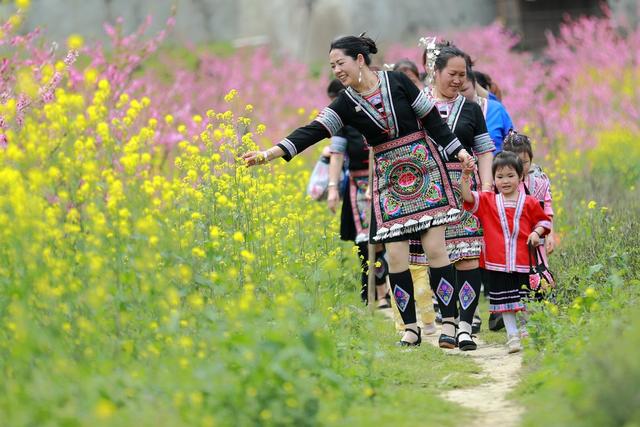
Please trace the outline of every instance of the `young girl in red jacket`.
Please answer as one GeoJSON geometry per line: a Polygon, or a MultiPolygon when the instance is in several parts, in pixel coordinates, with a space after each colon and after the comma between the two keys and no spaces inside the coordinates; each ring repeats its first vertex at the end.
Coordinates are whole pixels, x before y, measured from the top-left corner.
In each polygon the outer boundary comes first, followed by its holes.
{"type": "Polygon", "coordinates": [[[529,244],[537,246],[542,238],[551,231],[551,221],[536,199],[520,190],[520,183],[523,177],[523,164],[516,154],[508,152],[501,152],[493,159],[492,172],[497,193],[471,191],[470,186],[471,169],[464,169],[460,183],[464,207],[478,218],[484,230],[484,263],[490,285],[489,296],[489,311],[493,313],[502,313],[507,333],[507,345],[510,353],[521,351],[520,336],[516,320],[516,312],[525,310],[525,305],[521,298],[521,290],[528,288],[529,278],[529,244]]]}

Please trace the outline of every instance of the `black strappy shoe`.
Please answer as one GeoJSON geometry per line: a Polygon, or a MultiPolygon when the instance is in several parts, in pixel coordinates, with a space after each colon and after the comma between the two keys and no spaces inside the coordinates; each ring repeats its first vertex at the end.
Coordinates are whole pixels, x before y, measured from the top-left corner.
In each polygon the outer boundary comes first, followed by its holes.
{"type": "Polygon", "coordinates": [[[400,340],[397,344],[404,347],[407,346],[420,346],[421,342],[422,342],[421,333],[421,328],[417,326],[418,330],[417,333],[415,330],[408,328],[404,329],[406,333],[408,331],[414,334],[418,337],[417,341],[413,342],[403,341],[405,340],[400,340]]]}
{"type": "Polygon", "coordinates": [[[383,310],[392,308],[390,304],[385,302],[385,303],[381,305],[377,305],[376,308],[378,310],[383,310]]]}
{"type": "Polygon", "coordinates": [[[477,349],[477,345],[473,340],[473,336],[469,333],[465,331],[462,331],[458,333],[456,337],[457,345],[461,351],[470,351],[475,350],[477,349]],[[461,335],[466,335],[470,338],[468,339],[460,340],[461,335]]]}
{"type": "MultiPolygon", "coordinates": [[[[439,348],[452,349],[456,348],[457,341],[455,337],[442,333],[439,338],[438,342],[439,348]]],[[[458,326],[453,322],[449,321],[442,321],[442,325],[448,324],[453,325],[456,330],[458,326]]]]}

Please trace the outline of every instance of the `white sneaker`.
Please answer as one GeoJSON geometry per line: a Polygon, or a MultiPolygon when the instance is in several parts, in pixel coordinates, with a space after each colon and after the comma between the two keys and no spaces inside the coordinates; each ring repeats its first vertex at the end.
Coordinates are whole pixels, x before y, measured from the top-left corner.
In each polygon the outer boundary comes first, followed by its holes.
{"type": "Polygon", "coordinates": [[[515,353],[522,351],[522,347],[520,339],[518,336],[513,336],[508,338],[507,344],[508,350],[508,354],[515,353]]]}

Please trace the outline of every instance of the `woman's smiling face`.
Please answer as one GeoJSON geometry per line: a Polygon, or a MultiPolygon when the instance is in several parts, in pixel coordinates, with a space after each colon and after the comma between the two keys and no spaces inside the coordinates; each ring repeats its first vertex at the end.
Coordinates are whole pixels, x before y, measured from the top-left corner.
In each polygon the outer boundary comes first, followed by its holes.
{"type": "Polygon", "coordinates": [[[448,98],[455,98],[459,93],[463,84],[466,80],[466,74],[467,70],[465,58],[456,56],[450,58],[447,62],[446,66],[441,70],[436,70],[435,75],[437,88],[440,94],[448,98]]]}
{"type": "Polygon", "coordinates": [[[361,59],[361,55],[358,55],[358,61],[345,54],[344,50],[340,49],[334,49],[330,51],[329,56],[330,65],[335,77],[339,79],[344,86],[351,86],[358,83],[358,78],[360,74],[361,68],[364,63],[364,59],[361,59]]]}

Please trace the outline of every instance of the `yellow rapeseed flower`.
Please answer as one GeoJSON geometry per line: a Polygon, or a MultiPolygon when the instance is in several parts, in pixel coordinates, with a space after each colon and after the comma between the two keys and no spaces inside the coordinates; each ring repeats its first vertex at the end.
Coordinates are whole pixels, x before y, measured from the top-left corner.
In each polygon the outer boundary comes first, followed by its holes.
{"type": "Polygon", "coordinates": [[[184,282],[187,283],[191,281],[193,274],[193,273],[190,267],[186,265],[180,265],[179,268],[180,279],[184,282]]]}
{"type": "Polygon", "coordinates": [[[235,97],[238,93],[239,92],[235,89],[233,89],[228,93],[224,96],[224,97],[225,102],[231,102],[235,97]]]}
{"type": "Polygon", "coordinates": [[[592,201],[589,201],[588,206],[587,204],[588,209],[594,209],[597,205],[597,204],[594,200],[590,200],[592,201]]]}
{"type": "Polygon", "coordinates": [[[206,254],[202,249],[198,247],[194,247],[193,249],[192,247],[192,255],[198,258],[203,258],[207,255],[206,254]]]}
{"type": "Polygon", "coordinates": [[[244,242],[244,237],[242,232],[238,231],[236,231],[233,235],[233,240],[237,242],[244,242]]]}
{"type": "Polygon", "coordinates": [[[73,50],[77,50],[81,48],[84,44],[84,40],[82,36],[78,34],[71,34],[67,39],[67,45],[68,49],[73,50]]]}
{"type": "Polygon", "coordinates": [[[209,230],[209,234],[211,239],[216,239],[221,236],[221,231],[219,227],[217,226],[211,226],[209,230]]]}
{"type": "Polygon", "coordinates": [[[17,8],[22,10],[26,10],[30,7],[31,1],[29,0],[16,0],[15,3],[15,4],[17,8]]]}
{"type": "Polygon", "coordinates": [[[259,415],[261,419],[267,421],[271,419],[272,417],[272,413],[270,410],[266,409],[265,409],[261,411],[259,415]]]}
{"type": "Polygon", "coordinates": [[[255,255],[249,251],[245,249],[243,249],[240,254],[244,260],[248,261],[246,262],[251,262],[255,259],[255,255]]]}
{"type": "MultiPolygon", "coordinates": [[[[15,15],[11,15],[7,21],[11,27],[12,28],[17,28],[21,26],[22,22],[22,16],[18,14],[13,14],[15,15]]],[[[22,3],[30,3],[29,0],[16,0],[21,2],[22,3]]]]}
{"type": "Polygon", "coordinates": [[[375,391],[374,389],[370,387],[366,387],[364,390],[364,395],[369,398],[374,396],[375,395],[375,391]]]}
{"type": "Polygon", "coordinates": [[[109,81],[105,79],[101,79],[98,83],[98,88],[103,91],[110,91],[111,87],[109,81]]]}
{"type": "Polygon", "coordinates": [[[95,407],[95,413],[98,418],[103,419],[110,418],[115,412],[117,408],[114,403],[109,400],[103,398],[99,400],[95,407]]]}

